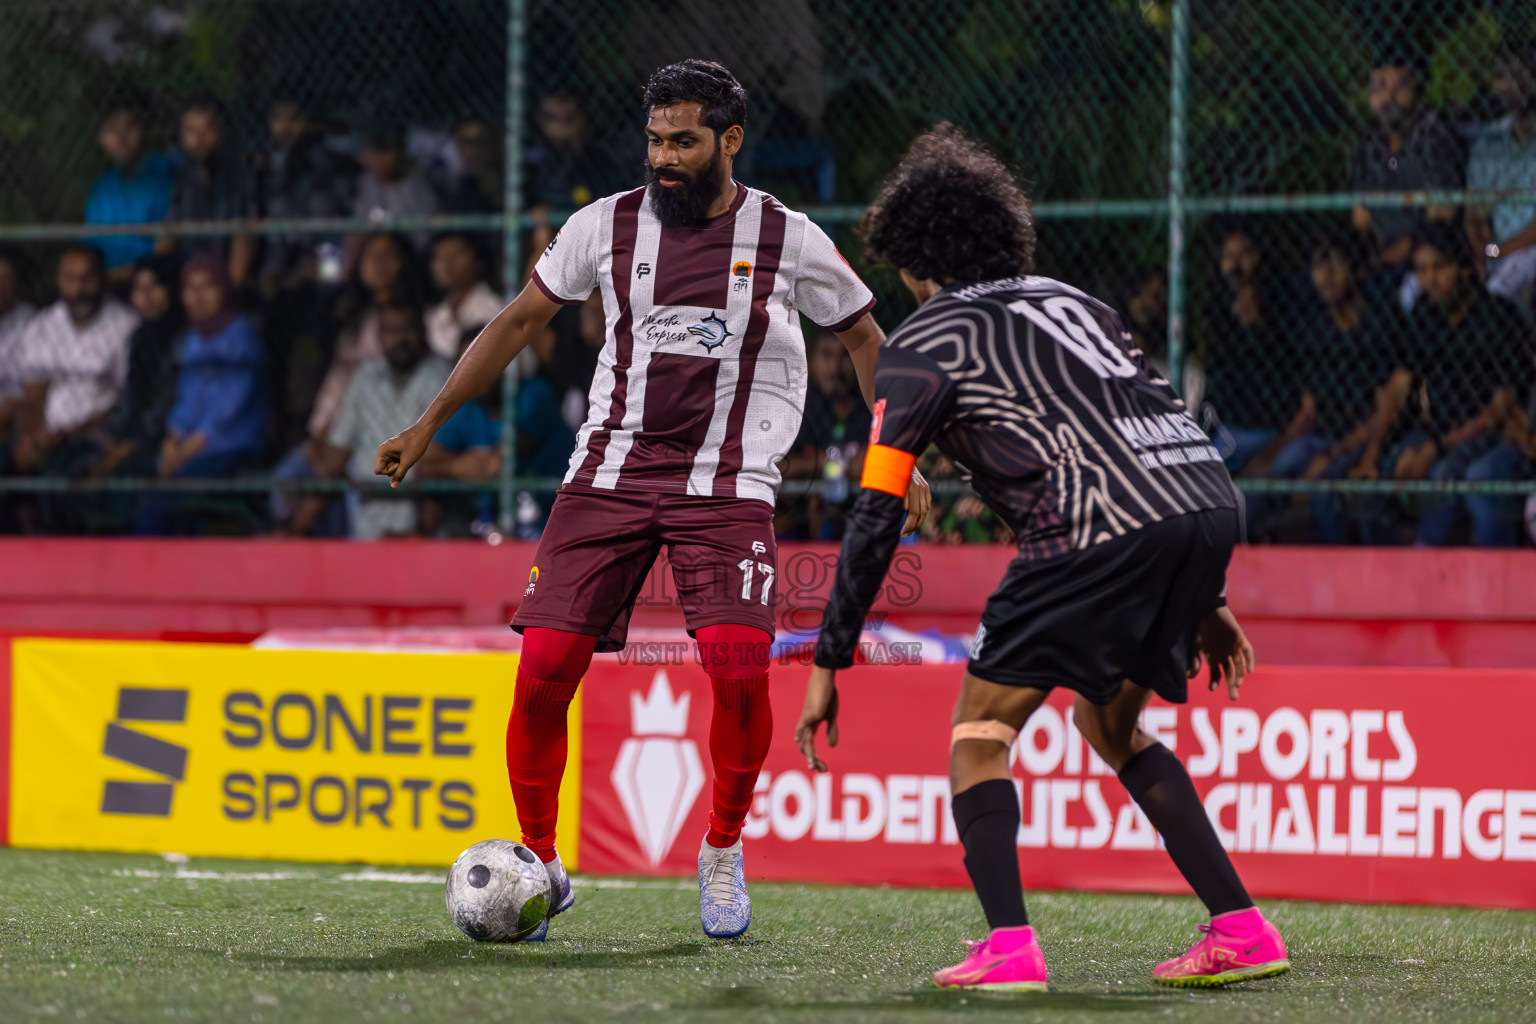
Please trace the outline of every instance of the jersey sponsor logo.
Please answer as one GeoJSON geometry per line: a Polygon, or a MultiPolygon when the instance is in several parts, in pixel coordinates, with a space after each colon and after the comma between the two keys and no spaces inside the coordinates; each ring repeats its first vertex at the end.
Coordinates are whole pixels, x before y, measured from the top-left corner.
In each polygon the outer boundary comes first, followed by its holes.
{"type": "Polygon", "coordinates": [[[872,422],[869,442],[871,446],[878,444],[883,423],[883,417],[886,407],[886,398],[879,398],[872,409],[872,422]]]}
{"type": "Polygon", "coordinates": [[[650,274],[652,270],[651,265],[647,262],[641,262],[636,267],[636,277],[641,278],[650,274]]]}
{"type": "Polygon", "coordinates": [[[666,670],[657,670],[648,693],[630,692],[631,736],[623,741],[610,778],[642,853],[653,867],[661,863],[670,851],[704,785],[705,777],[697,742],[687,736],[691,692],[674,695],[666,670]]]}
{"type": "Polygon", "coordinates": [[[557,233],[555,237],[549,242],[544,251],[544,255],[548,256],[553,250],[558,242],[560,237],[560,233],[557,233]]]}
{"type": "Polygon", "coordinates": [[[730,337],[735,336],[729,331],[727,323],[712,311],[709,316],[688,328],[688,333],[697,339],[699,343],[708,351],[712,351],[724,343],[730,337]]]}

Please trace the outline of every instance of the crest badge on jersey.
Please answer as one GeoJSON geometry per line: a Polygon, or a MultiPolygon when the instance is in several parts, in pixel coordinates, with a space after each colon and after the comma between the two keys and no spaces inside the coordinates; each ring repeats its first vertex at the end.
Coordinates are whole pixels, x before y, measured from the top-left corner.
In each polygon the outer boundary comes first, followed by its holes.
{"type": "Polygon", "coordinates": [[[523,597],[527,597],[532,595],[539,577],[539,569],[535,564],[531,569],[523,597]]]}
{"type": "Polygon", "coordinates": [[[876,401],[872,411],[872,421],[869,442],[870,447],[879,444],[880,435],[883,423],[883,416],[886,406],[886,399],[882,397],[876,401]]]}
{"type": "Polygon", "coordinates": [[[734,278],[733,289],[737,292],[744,292],[750,285],[750,279],[753,269],[751,263],[744,261],[740,261],[734,264],[732,272],[734,278]]]}
{"type": "Polygon", "coordinates": [[[730,332],[726,322],[711,311],[710,315],[688,328],[688,333],[696,338],[701,345],[708,351],[713,351],[734,335],[730,332]]]}

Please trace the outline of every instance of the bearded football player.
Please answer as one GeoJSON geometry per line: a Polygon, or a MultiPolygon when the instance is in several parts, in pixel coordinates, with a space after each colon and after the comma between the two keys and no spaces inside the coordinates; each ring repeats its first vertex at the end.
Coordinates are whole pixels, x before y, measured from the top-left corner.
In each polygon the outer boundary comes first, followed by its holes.
{"type": "MultiPolygon", "coordinates": [[[[733,161],[743,144],[747,95],[727,68],[692,59],[655,71],[645,88],[646,185],[594,202],[573,214],[537,262],[531,282],[476,338],[431,406],[413,426],[380,445],[375,470],[397,486],[453,411],[491,385],[563,304],[582,304],[595,289],[601,294],[607,334],[589,396],[589,408],[512,625],[524,638],[506,740],[508,773],[524,842],[544,861],[552,883],[552,916],[568,909],[575,899],[555,846],[558,792],[567,756],[567,710],[593,654],[623,648],[632,607],[658,554],[665,548],[686,623],[712,684],[714,700],[709,746],[714,770],[712,813],[698,856],[701,925],[711,938],[742,935],[751,920],[740,835],[770,739],[769,650],[774,630],[772,586],[777,569],[773,516],[782,460],[798,432],[808,378],[801,315],[836,333],[850,354],[867,402],[872,402],[875,362],[884,335],[871,316],[874,298],[819,227],[772,197],[733,180],[733,161]]],[[[926,516],[929,494],[920,476],[910,470],[908,533],[926,516]]]]}

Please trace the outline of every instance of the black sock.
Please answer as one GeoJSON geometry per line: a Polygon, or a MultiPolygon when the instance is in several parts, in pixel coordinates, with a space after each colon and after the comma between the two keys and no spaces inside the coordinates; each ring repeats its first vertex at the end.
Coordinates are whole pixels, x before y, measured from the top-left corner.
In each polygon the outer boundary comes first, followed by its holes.
{"type": "Polygon", "coordinates": [[[1220,842],[1184,766],[1173,753],[1160,743],[1156,743],[1131,757],[1119,773],[1120,780],[1163,839],[1171,859],[1213,916],[1254,906],[1220,842]]]}
{"type": "Polygon", "coordinates": [[[964,862],[981,903],[989,926],[993,929],[1028,925],[1028,920],[1023,897],[1016,837],[1021,823],[1021,810],[1018,795],[1011,780],[994,779],[979,783],[952,797],[952,811],[959,837],[965,849],[964,862]]]}

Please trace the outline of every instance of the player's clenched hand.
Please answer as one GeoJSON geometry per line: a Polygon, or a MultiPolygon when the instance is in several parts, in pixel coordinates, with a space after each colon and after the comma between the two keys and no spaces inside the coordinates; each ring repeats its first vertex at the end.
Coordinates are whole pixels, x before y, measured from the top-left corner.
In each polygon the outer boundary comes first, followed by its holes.
{"type": "Polygon", "coordinates": [[[414,425],[383,442],[379,447],[374,470],[375,474],[390,477],[392,487],[398,487],[407,473],[422,457],[430,444],[431,438],[414,425]]]}
{"type": "Polygon", "coordinates": [[[827,771],[827,765],[816,755],[815,738],[819,728],[824,722],[827,727],[827,739],[830,746],[837,747],[839,735],[837,721],[839,701],[835,685],[835,671],[817,666],[811,670],[804,706],[795,730],[794,738],[806,760],[808,769],[815,771],[827,771]]]}
{"type": "Polygon", "coordinates": [[[909,536],[921,528],[929,513],[931,506],[930,488],[922,474],[915,467],[912,471],[912,478],[906,497],[906,507],[907,515],[902,532],[902,536],[909,536]]]}
{"type": "Polygon", "coordinates": [[[1229,608],[1222,606],[1206,614],[1198,626],[1197,644],[1202,655],[1211,668],[1210,688],[1214,689],[1221,678],[1225,678],[1229,698],[1236,701],[1245,676],[1253,670],[1256,664],[1254,650],[1229,608]]]}

